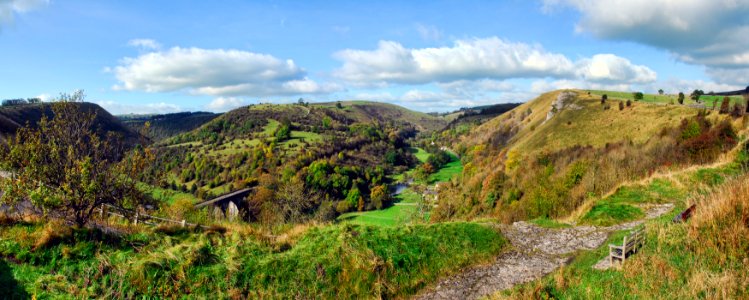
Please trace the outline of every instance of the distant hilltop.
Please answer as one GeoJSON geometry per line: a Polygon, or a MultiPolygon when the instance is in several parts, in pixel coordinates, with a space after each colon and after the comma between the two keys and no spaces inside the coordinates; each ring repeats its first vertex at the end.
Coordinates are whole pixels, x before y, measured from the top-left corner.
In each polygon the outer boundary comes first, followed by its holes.
{"type": "Polygon", "coordinates": [[[745,95],[749,95],[749,86],[747,86],[744,90],[740,90],[727,92],[711,93],[707,94],[710,95],[728,96],[745,95]]]}

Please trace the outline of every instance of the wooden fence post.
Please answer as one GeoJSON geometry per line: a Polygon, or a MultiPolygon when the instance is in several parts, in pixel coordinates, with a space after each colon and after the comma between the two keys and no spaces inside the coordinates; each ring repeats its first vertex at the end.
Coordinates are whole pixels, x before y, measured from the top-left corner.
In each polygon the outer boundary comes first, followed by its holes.
{"type": "Polygon", "coordinates": [[[184,227],[182,228],[186,227],[186,220],[183,219],[181,222],[181,227],[184,227]]]}
{"type": "Polygon", "coordinates": [[[139,216],[137,210],[134,217],[134,225],[137,225],[138,223],[138,218],[139,216]]]}

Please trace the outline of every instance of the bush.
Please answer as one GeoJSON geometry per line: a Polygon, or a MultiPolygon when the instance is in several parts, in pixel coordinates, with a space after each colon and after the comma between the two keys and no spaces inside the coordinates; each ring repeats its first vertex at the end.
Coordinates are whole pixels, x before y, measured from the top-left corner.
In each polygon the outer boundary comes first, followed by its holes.
{"type": "Polygon", "coordinates": [[[618,105],[619,107],[619,109],[620,111],[624,109],[624,102],[620,101],[618,105]]]}
{"type": "Polygon", "coordinates": [[[632,101],[631,100],[627,100],[626,102],[626,106],[629,107],[631,107],[632,103],[632,101]]]}
{"type": "Polygon", "coordinates": [[[633,95],[634,100],[636,101],[643,100],[644,98],[644,94],[641,92],[634,92],[633,95]]]}
{"type": "Polygon", "coordinates": [[[608,98],[607,94],[603,94],[601,98],[601,104],[605,104],[607,99],[608,99],[608,98]]]}

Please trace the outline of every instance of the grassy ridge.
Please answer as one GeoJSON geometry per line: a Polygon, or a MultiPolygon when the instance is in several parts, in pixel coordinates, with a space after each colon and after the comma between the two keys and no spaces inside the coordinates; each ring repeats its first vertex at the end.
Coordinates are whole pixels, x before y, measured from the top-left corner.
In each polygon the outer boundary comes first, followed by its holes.
{"type": "Polygon", "coordinates": [[[312,228],[303,233],[272,242],[246,229],[224,233],[189,233],[178,230],[168,230],[169,235],[144,231],[118,239],[103,235],[95,231],[66,229],[62,226],[31,224],[5,224],[0,231],[0,282],[13,282],[16,289],[4,290],[2,296],[27,294],[42,298],[72,297],[139,298],[203,297],[212,298],[360,298],[394,297],[411,294],[441,276],[458,270],[462,267],[491,258],[504,248],[506,242],[498,231],[473,223],[453,223],[399,227],[381,227],[342,225],[312,228]]]}

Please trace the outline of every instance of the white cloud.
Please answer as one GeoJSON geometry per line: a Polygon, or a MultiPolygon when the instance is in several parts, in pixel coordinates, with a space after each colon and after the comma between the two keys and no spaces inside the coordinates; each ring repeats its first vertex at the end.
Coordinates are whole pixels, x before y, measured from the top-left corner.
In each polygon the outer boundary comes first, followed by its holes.
{"type": "Polygon", "coordinates": [[[49,102],[52,98],[52,96],[46,93],[42,93],[44,94],[37,95],[36,98],[38,98],[43,102],[49,102]]]}
{"type": "Polygon", "coordinates": [[[15,15],[25,13],[32,10],[45,6],[49,4],[49,0],[0,0],[0,25],[5,24],[10,24],[14,22],[15,15]]]}
{"type": "Polygon", "coordinates": [[[611,54],[599,54],[587,59],[583,59],[578,62],[577,73],[579,77],[587,81],[605,83],[647,83],[656,81],[656,73],[652,70],[644,66],[634,65],[627,59],[611,54]]]}
{"type": "Polygon", "coordinates": [[[591,82],[580,80],[555,80],[551,81],[547,80],[535,80],[531,85],[530,92],[538,94],[561,89],[591,89],[600,90],[623,91],[631,91],[635,89],[632,85],[624,83],[615,83],[611,84],[591,82]]]}
{"type": "Polygon", "coordinates": [[[145,50],[157,50],[161,48],[160,44],[154,40],[150,39],[133,39],[127,42],[129,46],[139,48],[145,50]]]}
{"type": "Polygon", "coordinates": [[[343,62],[343,66],[333,72],[335,76],[357,86],[383,86],[389,84],[405,84],[446,83],[463,80],[526,78],[571,78],[580,77],[589,81],[639,83],[654,81],[656,76],[654,71],[646,67],[632,64],[629,60],[609,54],[600,55],[574,62],[563,55],[547,51],[540,46],[506,41],[495,37],[456,41],[452,47],[409,49],[396,42],[390,41],[380,41],[377,50],[360,50],[348,49],[336,53],[335,57],[343,62]]]}
{"type": "Polygon", "coordinates": [[[415,26],[416,29],[422,39],[428,41],[437,41],[441,39],[443,35],[441,31],[437,28],[434,26],[426,25],[419,23],[418,22],[415,26]]]}
{"type": "Polygon", "coordinates": [[[331,84],[319,84],[306,77],[306,73],[291,60],[281,60],[270,55],[236,50],[189,48],[175,47],[165,51],[157,51],[143,54],[135,58],[122,58],[120,65],[112,69],[120,83],[112,87],[117,90],[156,92],[186,91],[193,94],[217,96],[271,96],[327,93],[339,90],[339,86],[331,84]]]}
{"type": "Polygon", "coordinates": [[[561,0],[544,0],[544,10],[549,11],[559,7],[571,7],[581,13],[581,19],[575,29],[580,32],[587,32],[604,39],[632,41],[664,49],[674,54],[677,59],[688,63],[707,66],[711,75],[717,79],[725,77],[723,73],[735,68],[749,68],[749,0],[561,0]]]}
{"type": "Polygon", "coordinates": [[[114,115],[131,114],[157,114],[174,113],[184,111],[181,107],[177,105],[162,102],[158,103],[152,103],[140,105],[128,104],[124,104],[114,101],[99,101],[94,103],[96,103],[114,115]]]}
{"type": "Polygon", "coordinates": [[[351,82],[368,83],[386,82],[420,84],[431,82],[445,82],[486,78],[500,79],[518,77],[557,76],[568,76],[574,64],[563,55],[550,53],[538,46],[532,46],[521,43],[511,43],[494,37],[485,39],[459,40],[451,47],[412,49],[407,49],[397,42],[380,41],[377,50],[344,50],[337,53],[336,57],[344,62],[343,66],[335,72],[336,76],[351,82]]]}
{"type": "Polygon", "coordinates": [[[223,112],[228,111],[232,109],[247,105],[246,100],[240,98],[232,97],[218,97],[211,101],[206,107],[208,110],[216,112],[223,112]]]}

